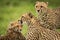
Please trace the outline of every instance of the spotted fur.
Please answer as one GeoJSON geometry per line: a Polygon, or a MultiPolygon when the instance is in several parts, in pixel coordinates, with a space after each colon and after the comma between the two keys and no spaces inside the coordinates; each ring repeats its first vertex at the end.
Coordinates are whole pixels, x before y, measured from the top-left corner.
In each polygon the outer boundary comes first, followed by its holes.
{"type": "Polygon", "coordinates": [[[18,22],[13,22],[10,24],[11,26],[7,31],[6,35],[0,36],[0,40],[26,40],[24,36],[22,35],[21,31],[18,30],[20,30],[22,25],[17,21],[18,22]]]}
{"type": "Polygon", "coordinates": [[[33,17],[35,16],[30,13],[27,14],[27,13],[23,15],[22,15],[21,19],[23,23],[26,22],[28,26],[28,31],[26,36],[26,40],[60,40],[60,34],[57,32],[52,30],[46,29],[43,27],[41,25],[39,21],[36,17],[33,17]]]}
{"type": "Polygon", "coordinates": [[[48,28],[52,30],[56,29],[60,29],[60,8],[52,9],[48,8],[48,2],[38,2],[40,1],[36,2],[35,7],[35,8],[38,13],[38,18],[40,21],[40,22],[44,28],[48,28]]]}

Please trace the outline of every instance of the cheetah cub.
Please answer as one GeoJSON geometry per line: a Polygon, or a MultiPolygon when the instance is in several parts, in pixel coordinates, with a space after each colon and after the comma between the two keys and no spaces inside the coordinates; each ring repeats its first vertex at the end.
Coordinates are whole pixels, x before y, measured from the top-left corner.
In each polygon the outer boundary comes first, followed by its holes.
{"type": "Polygon", "coordinates": [[[16,22],[12,22],[10,25],[10,28],[8,28],[7,33],[6,35],[0,36],[0,40],[25,40],[25,38],[22,34],[21,32],[22,28],[22,24],[21,26],[20,21],[18,22],[19,21],[14,21],[16,22]],[[20,30],[20,31],[19,32],[19,30],[20,30]]]}
{"type": "Polygon", "coordinates": [[[42,27],[39,21],[35,16],[30,13],[25,13],[27,14],[23,14],[21,18],[22,23],[27,23],[28,27],[28,31],[26,36],[26,40],[60,40],[60,34],[58,32],[44,28],[45,27],[42,27]]]}
{"type": "Polygon", "coordinates": [[[40,22],[44,28],[48,28],[52,30],[56,29],[60,29],[60,8],[54,9],[49,9],[48,6],[48,2],[41,2],[37,1],[35,5],[35,8],[38,13],[38,18],[40,21],[40,22]]]}

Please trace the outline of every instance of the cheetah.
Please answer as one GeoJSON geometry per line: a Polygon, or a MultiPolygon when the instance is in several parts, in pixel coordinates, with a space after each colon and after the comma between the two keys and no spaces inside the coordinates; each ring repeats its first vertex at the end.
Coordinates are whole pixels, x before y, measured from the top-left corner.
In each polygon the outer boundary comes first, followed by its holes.
{"type": "Polygon", "coordinates": [[[27,14],[23,14],[20,20],[23,22],[21,23],[27,23],[28,27],[28,31],[26,36],[26,40],[60,40],[60,34],[58,32],[48,29],[45,28],[41,26],[40,22],[39,21],[35,16],[30,13],[25,13],[27,14]]]}
{"type": "MultiPolygon", "coordinates": [[[[21,31],[23,26],[21,23],[22,23],[21,21],[18,20],[18,21],[14,21],[10,23],[10,25],[9,25],[10,27],[8,27],[8,30],[13,28],[16,28],[16,29],[14,29],[15,31],[21,31]],[[19,22],[18,22],[19,21],[19,22]]],[[[9,32],[9,31],[8,31],[9,32]]]]}
{"type": "Polygon", "coordinates": [[[16,21],[18,22],[12,22],[10,25],[12,26],[7,30],[7,34],[2,36],[0,36],[0,40],[26,40],[24,36],[22,35],[21,30],[22,24],[21,26],[20,22],[16,21]],[[19,32],[19,30],[20,30],[20,31],[19,32]]]}
{"type": "Polygon", "coordinates": [[[48,2],[41,2],[37,1],[35,5],[35,8],[38,13],[38,18],[40,21],[40,22],[44,28],[48,28],[52,30],[59,29],[60,29],[60,8],[52,9],[48,8],[48,2]]]}

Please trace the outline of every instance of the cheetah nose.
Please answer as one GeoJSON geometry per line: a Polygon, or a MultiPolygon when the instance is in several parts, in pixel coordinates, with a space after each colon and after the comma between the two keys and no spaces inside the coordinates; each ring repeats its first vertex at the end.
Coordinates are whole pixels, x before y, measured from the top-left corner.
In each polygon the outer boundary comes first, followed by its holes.
{"type": "Polygon", "coordinates": [[[41,10],[36,10],[39,12],[41,10]]]}

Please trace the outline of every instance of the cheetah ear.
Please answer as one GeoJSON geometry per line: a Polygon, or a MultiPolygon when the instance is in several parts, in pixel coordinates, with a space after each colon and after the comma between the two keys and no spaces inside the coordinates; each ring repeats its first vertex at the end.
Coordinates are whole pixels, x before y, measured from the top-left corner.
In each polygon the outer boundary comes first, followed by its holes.
{"type": "Polygon", "coordinates": [[[38,1],[36,1],[36,4],[40,2],[38,1]]]}
{"type": "Polygon", "coordinates": [[[9,25],[13,26],[15,24],[12,23],[9,25]]]}
{"type": "Polygon", "coordinates": [[[48,2],[44,2],[47,4],[48,6],[48,2]]]}
{"type": "Polygon", "coordinates": [[[27,14],[30,16],[31,19],[33,17],[32,13],[27,14]]]}
{"type": "Polygon", "coordinates": [[[21,25],[23,23],[22,20],[18,20],[18,21],[21,25]]]}

